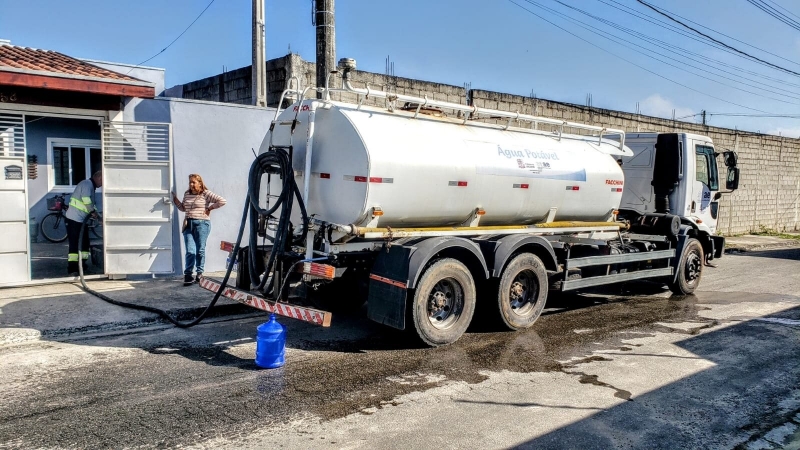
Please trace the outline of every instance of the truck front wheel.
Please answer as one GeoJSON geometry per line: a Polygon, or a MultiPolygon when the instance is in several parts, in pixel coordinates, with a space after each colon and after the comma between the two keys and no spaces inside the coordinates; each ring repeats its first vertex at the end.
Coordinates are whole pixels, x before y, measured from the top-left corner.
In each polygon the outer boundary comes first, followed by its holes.
{"type": "Polygon", "coordinates": [[[456,341],[467,329],[474,313],[476,301],[476,288],[472,275],[464,264],[452,258],[445,258],[434,263],[425,270],[415,290],[411,308],[413,324],[420,339],[428,345],[437,346],[449,344],[456,341]]]}
{"type": "Polygon", "coordinates": [[[669,287],[672,292],[679,295],[689,295],[693,293],[699,284],[702,274],[704,262],[704,254],[701,243],[696,239],[690,237],[684,247],[677,267],[676,268],[677,275],[674,280],[669,283],[669,287]]]}
{"type": "Polygon", "coordinates": [[[511,330],[518,330],[528,328],[538,319],[545,305],[548,291],[547,272],[540,258],[530,253],[523,253],[513,258],[506,267],[499,281],[497,297],[499,311],[502,322],[511,330]]]}

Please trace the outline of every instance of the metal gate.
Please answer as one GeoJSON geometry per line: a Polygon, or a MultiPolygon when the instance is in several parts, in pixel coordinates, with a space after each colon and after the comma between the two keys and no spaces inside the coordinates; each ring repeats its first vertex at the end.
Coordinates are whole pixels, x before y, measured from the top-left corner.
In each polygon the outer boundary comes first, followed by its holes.
{"type": "Polygon", "coordinates": [[[103,139],[103,219],[105,246],[104,251],[105,273],[111,275],[141,274],[173,274],[173,240],[171,188],[172,184],[172,165],[171,124],[151,123],[108,122],[104,124],[103,139]]]}
{"type": "Polygon", "coordinates": [[[0,285],[30,281],[30,246],[28,220],[27,177],[24,116],[16,113],[0,111],[0,206],[0,256],[0,285]]]}

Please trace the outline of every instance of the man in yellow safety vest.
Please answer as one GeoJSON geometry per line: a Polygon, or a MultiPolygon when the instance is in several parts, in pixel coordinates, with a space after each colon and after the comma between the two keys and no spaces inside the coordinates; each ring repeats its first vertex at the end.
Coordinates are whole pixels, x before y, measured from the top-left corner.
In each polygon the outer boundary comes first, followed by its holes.
{"type": "Polygon", "coordinates": [[[79,268],[79,261],[83,259],[84,267],[89,255],[89,243],[88,228],[84,228],[84,232],[80,257],[78,250],[81,226],[88,216],[98,218],[96,205],[94,197],[96,189],[102,186],[102,171],[97,171],[89,179],[81,181],[76,187],[70,199],[69,207],[65,214],[69,245],[68,254],[68,274],[77,275],[79,268]]]}

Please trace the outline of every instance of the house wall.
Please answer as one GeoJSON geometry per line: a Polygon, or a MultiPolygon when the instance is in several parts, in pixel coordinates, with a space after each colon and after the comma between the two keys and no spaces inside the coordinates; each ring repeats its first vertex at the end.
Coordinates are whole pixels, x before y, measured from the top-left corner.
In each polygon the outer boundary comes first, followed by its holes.
{"type": "MultiPolygon", "coordinates": [[[[257,152],[275,114],[275,110],[238,105],[163,98],[151,100],[135,100],[128,104],[124,111],[124,120],[143,122],[171,122],[173,126],[173,169],[176,192],[180,198],[188,187],[188,174],[199,173],[210,190],[226,199],[228,203],[222,208],[211,213],[211,233],[207,242],[205,272],[225,270],[227,254],[218,249],[221,240],[234,241],[237,235],[245,202],[248,172],[254,158],[253,149],[257,152]]],[[[185,247],[179,229],[184,215],[175,208],[173,219],[174,241],[181,250],[174,252],[174,265],[177,273],[182,273],[185,247]]]]}
{"type": "MultiPolygon", "coordinates": [[[[35,155],[38,161],[37,179],[28,179],[28,197],[30,217],[35,217],[37,221],[41,221],[45,215],[49,213],[46,207],[46,198],[51,196],[55,193],[71,193],[71,189],[65,191],[53,189],[54,180],[48,162],[48,153],[47,138],[80,139],[100,141],[101,137],[98,121],[94,120],[75,119],[26,115],[26,147],[28,156],[35,155]]],[[[102,211],[102,197],[98,191],[96,198],[98,205],[102,211]]],[[[39,240],[45,239],[39,236],[39,240]]]]}

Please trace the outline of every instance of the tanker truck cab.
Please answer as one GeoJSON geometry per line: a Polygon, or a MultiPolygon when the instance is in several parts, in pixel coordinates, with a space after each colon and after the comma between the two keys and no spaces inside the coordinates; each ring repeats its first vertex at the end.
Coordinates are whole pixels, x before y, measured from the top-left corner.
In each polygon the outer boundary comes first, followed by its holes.
{"type": "MultiPolygon", "coordinates": [[[[706,136],[687,133],[631,133],[626,136],[626,143],[633,152],[633,156],[619,158],[625,177],[625,183],[620,209],[620,217],[634,221],[647,214],[656,213],[667,213],[679,216],[686,233],[690,233],[701,242],[707,260],[721,257],[724,245],[724,238],[716,236],[719,217],[719,200],[723,194],[717,160],[718,153],[711,139],[706,136]]],[[[723,154],[727,172],[725,187],[728,194],[738,187],[739,170],[736,166],[736,153],[726,150],[723,154]]]]}

